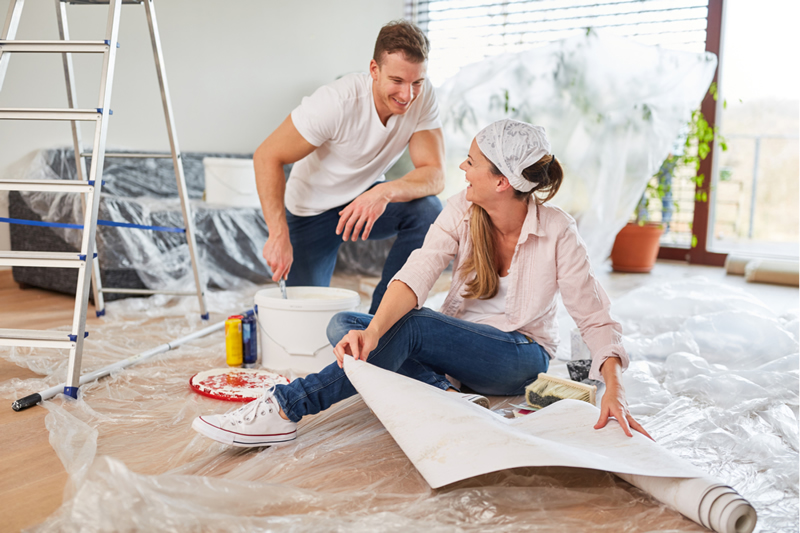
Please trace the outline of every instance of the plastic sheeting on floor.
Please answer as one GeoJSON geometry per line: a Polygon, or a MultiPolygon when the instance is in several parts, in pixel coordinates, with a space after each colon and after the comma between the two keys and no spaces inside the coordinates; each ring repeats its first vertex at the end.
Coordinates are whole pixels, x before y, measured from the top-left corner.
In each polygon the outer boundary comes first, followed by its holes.
{"type": "Polygon", "coordinates": [[[712,80],[718,62],[713,54],[684,52],[653,46],[592,30],[586,34],[517,53],[503,54],[466,66],[443,84],[438,93],[447,146],[447,191],[454,195],[462,186],[463,174],[456,169],[464,159],[473,138],[482,127],[502,118],[514,118],[546,127],[554,153],[565,168],[565,177],[561,190],[553,201],[577,219],[580,233],[587,243],[592,260],[598,264],[608,257],[617,233],[629,219],[651,178],[675,146],[694,109],[698,108],[712,80]]]}
{"type": "MultiPolygon", "coordinates": [[[[191,393],[187,380],[197,371],[225,366],[222,334],[198,340],[83,388],[81,401],[65,401],[62,396],[45,403],[52,444],[70,474],[64,505],[35,530],[42,531],[196,530],[213,531],[409,531],[643,531],[664,530],[699,531],[703,528],[609,473],[575,468],[518,468],[483,475],[433,490],[358,396],[301,422],[298,440],[280,448],[233,449],[199,436],[189,426],[196,415],[224,411],[235,406],[191,393]]],[[[623,322],[634,361],[624,378],[631,407],[661,446],[735,489],[757,508],[760,531],[796,530],[798,517],[797,409],[798,403],[797,313],[779,317],[748,295],[701,279],[638,289],[615,301],[612,309],[623,322]]],[[[93,329],[84,357],[85,372],[199,329],[195,300],[158,297],[111,302],[104,326],[93,329]]],[[[59,383],[66,375],[66,354],[55,351],[14,348],[0,354],[43,375],[40,379],[0,382],[0,395],[9,401],[59,383]]],[[[209,308],[218,310],[212,322],[252,305],[253,292],[209,293],[209,308]]],[[[494,398],[493,411],[510,415],[510,403],[523,400],[494,398]]],[[[395,398],[399,410],[404,398],[395,398]]]]}

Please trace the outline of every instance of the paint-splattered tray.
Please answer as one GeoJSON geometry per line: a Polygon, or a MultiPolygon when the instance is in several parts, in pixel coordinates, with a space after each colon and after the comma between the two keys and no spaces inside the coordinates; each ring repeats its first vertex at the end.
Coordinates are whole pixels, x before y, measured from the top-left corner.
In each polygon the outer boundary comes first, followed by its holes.
{"type": "Polygon", "coordinates": [[[200,372],[191,377],[189,384],[192,390],[199,394],[221,400],[239,402],[248,402],[261,397],[266,389],[275,384],[286,384],[290,381],[285,377],[276,373],[260,369],[234,368],[222,368],[200,372]]]}

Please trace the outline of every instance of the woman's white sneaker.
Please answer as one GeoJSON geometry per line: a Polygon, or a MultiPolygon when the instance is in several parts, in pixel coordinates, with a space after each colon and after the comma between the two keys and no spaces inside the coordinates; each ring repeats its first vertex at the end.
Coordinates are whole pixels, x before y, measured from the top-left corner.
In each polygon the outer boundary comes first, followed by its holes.
{"type": "Polygon", "coordinates": [[[250,402],[236,411],[221,415],[204,415],[196,418],[192,424],[192,428],[203,435],[219,442],[238,447],[254,447],[265,446],[292,441],[296,438],[296,423],[281,417],[279,413],[280,408],[271,391],[267,391],[262,398],[250,402]]]}

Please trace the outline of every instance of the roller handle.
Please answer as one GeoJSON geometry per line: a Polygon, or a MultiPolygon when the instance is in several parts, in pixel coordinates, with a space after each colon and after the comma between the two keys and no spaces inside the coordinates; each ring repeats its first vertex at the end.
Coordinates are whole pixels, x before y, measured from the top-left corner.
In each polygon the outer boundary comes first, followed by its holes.
{"type": "Polygon", "coordinates": [[[42,401],[42,397],[39,393],[35,393],[15,401],[12,404],[12,409],[15,411],[20,411],[31,407],[42,401]]]}

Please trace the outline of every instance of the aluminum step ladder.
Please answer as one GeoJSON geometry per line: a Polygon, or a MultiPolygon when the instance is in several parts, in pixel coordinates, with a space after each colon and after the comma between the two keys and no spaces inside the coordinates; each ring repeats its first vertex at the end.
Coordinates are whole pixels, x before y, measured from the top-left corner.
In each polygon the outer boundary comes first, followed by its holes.
{"type": "Polygon", "coordinates": [[[72,253],[0,251],[0,265],[72,268],[79,270],[71,333],[48,331],[0,329],[0,346],[19,346],[69,349],[69,365],[64,394],[77,399],[84,340],[87,336],[86,325],[90,280],[98,317],[105,313],[103,293],[152,294],[159,293],[197,295],[202,319],[209,319],[205,299],[205,281],[200,272],[196,246],[194,225],[176,133],[153,0],[55,0],[60,39],[48,41],[22,41],[15,38],[25,0],[12,0],[0,37],[0,91],[3,84],[11,53],[62,53],[69,108],[63,109],[0,108],[0,120],[44,120],[67,121],[71,124],[77,171],[76,180],[0,180],[0,190],[73,192],[83,196],[83,230],[80,253],[72,253]],[[102,288],[95,245],[104,161],[105,157],[171,157],[173,161],[196,289],[190,292],[102,288]],[[156,154],[106,153],[106,144],[112,85],[118,40],[121,4],[141,4],[145,7],[172,155],[156,154]],[[107,26],[104,41],[73,41],[69,39],[65,4],[108,4],[107,26]],[[77,109],[72,53],[94,53],[103,54],[99,100],[95,109],[77,109]],[[94,121],[95,130],[91,153],[83,151],[78,121],[94,121]],[[91,166],[86,180],[86,159],[91,155],[91,166]]]}

